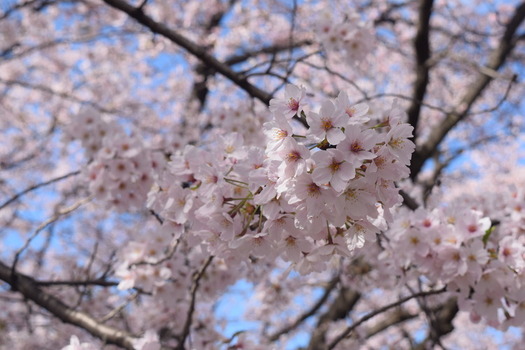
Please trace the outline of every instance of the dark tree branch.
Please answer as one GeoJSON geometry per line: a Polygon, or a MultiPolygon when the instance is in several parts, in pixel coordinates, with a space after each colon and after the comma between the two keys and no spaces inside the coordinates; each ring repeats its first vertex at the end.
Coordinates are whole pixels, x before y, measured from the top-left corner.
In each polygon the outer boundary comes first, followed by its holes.
{"type": "Polygon", "coordinates": [[[206,48],[196,44],[174,30],[161,23],[157,22],[147,15],[140,9],[134,7],[122,0],[103,0],[106,4],[127,14],[132,18],[149,29],[153,32],[163,36],[186,50],[200,60],[209,67],[227,78],[247,93],[252,97],[258,99],[268,106],[271,98],[271,95],[255,86],[250,83],[247,79],[242,77],[223,62],[219,61],[213,56],[207,52],[206,48]]]}
{"type": "Polygon", "coordinates": [[[111,287],[116,286],[120,283],[116,281],[111,281],[103,279],[96,279],[92,280],[57,280],[55,281],[37,280],[34,281],[36,285],[41,286],[94,286],[111,287]]]}
{"type": "Polygon", "coordinates": [[[238,0],[228,0],[227,5],[221,10],[212,15],[205,27],[205,30],[208,32],[219,26],[221,21],[222,21],[227,12],[233,7],[238,0]]]}
{"type": "Polygon", "coordinates": [[[421,103],[424,99],[429,81],[429,67],[427,63],[431,54],[429,39],[430,33],[430,19],[432,12],[433,0],[423,0],[420,5],[419,12],[419,23],[417,33],[414,42],[416,57],[416,79],[413,88],[413,98],[412,103],[407,112],[408,116],[408,121],[414,128],[414,142],[417,140],[417,130],[421,107],[421,103]]]}
{"type": "MultiPolygon", "coordinates": [[[[481,71],[477,78],[463,97],[460,104],[451,112],[447,116],[443,122],[438,125],[430,134],[428,140],[422,145],[417,148],[412,158],[411,167],[411,175],[412,179],[416,178],[420,171],[425,161],[431,157],[436,151],[448,132],[467,116],[472,106],[482,94],[485,89],[494,78],[494,74],[487,74],[481,71]]],[[[522,2],[516,9],[513,16],[506,26],[506,29],[498,47],[491,54],[486,65],[489,70],[497,72],[504,64],[514,48],[518,40],[516,33],[519,27],[525,18],[525,2],[522,2]]]]}
{"type": "Polygon", "coordinates": [[[190,303],[183,330],[179,338],[180,338],[179,343],[176,350],[185,350],[184,343],[190,332],[190,329],[192,322],[193,313],[195,308],[196,296],[197,291],[199,287],[200,282],[206,270],[213,260],[213,256],[210,256],[203,265],[201,269],[195,274],[193,280],[193,284],[190,292],[191,296],[190,303]]]}
{"type": "Polygon", "coordinates": [[[436,164],[432,174],[431,178],[425,181],[421,182],[423,189],[423,201],[425,202],[435,186],[439,185],[440,181],[439,179],[446,168],[455,160],[465,152],[473,150],[484,144],[500,139],[500,136],[496,135],[489,135],[491,136],[484,137],[474,141],[460,149],[454,152],[444,160],[439,160],[440,156],[438,152],[434,154],[434,159],[436,164]]]}
{"type": "Polygon", "coordinates": [[[307,348],[309,350],[317,350],[325,348],[326,340],[326,333],[331,322],[345,318],[349,312],[353,309],[361,297],[359,292],[345,288],[341,288],[339,293],[325,313],[319,317],[316,328],[311,338],[307,348]]]}
{"type": "Polygon", "coordinates": [[[514,74],[509,81],[507,88],[504,94],[497,103],[493,106],[492,107],[477,111],[470,112],[469,114],[472,115],[476,115],[490,113],[494,112],[500,108],[505,101],[507,101],[509,95],[513,85],[517,82],[518,78],[518,74],[514,74]]]}
{"type": "Polygon", "coordinates": [[[28,238],[26,240],[22,247],[18,249],[15,255],[11,269],[14,276],[16,274],[16,270],[17,264],[23,252],[28,248],[31,243],[39,234],[43,230],[51,224],[55,222],[63,216],[67,215],[74,211],[83,205],[91,200],[91,197],[87,197],[76,202],[72,205],[68,207],[61,209],[57,210],[51,217],[39,225],[33,234],[28,238]]]}
{"type": "MultiPolygon", "coordinates": [[[[389,4],[389,6],[386,10],[381,13],[379,17],[374,20],[374,26],[378,26],[383,23],[387,23],[394,24],[399,20],[395,18],[390,15],[395,11],[404,7],[405,7],[411,3],[411,1],[405,1],[407,2],[393,3],[389,4]]],[[[373,5],[369,3],[364,6],[365,7],[369,7],[373,5]]]]}
{"type": "Polygon", "coordinates": [[[416,347],[415,350],[424,350],[429,348],[429,342],[430,344],[430,348],[437,344],[441,345],[441,338],[454,330],[454,327],[452,323],[459,310],[455,298],[450,298],[438,309],[434,312],[435,316],[435,320],[432,321],[430,327],[429,332],[425,340],[416,347]]]}
{"type": "Polygon", "coordinates": [[[355,329],[365,322],[372,318],[393,308],[397,307],[410,300],[416,298],[428,296],[442,293],[446,290],[444,288],[442,289],[417,293],[403,298],[393,303],[386,305],[371,312],[361,318],[350,326],[331,342],[327,347],[328,350],[332,349],[340,342],[345,338],[351,334],[355,329]]]}
{"type": "MultiPolygon", "coordinates": [[[[278,44],[270,46],[266,46],[259,49],[247,51],[241,54],[231,56],[224,61],[228,66],[231,66],[242,63],[251,58],[266,54],[276,55],[279,53],[314,44],[309,40],[303,40],[295,43],[287,44],[278,44]]],[[[199,101],[201,111],[204,107],[205,101],[208,94],[207,81],[209,77],[215,73],[215,71],[206,66],[204,63],[200,63],[195,69],[198,74],[202,76],[200,80],[195,82],[192,90],[192,94],[199,101]]]]}
{"type": "MultiPolygon", "coordinates": [[[[10,162],[2,161],[0,161],[0,170],[4,171],[7,170],[11,170],[19,166],[24,163],[29,161],[35,158],[39,155],[40,155],[42,148],[43,145],[38,145],[41,147],[35,147],[35,150],[33,150],[29,154],[25,155],[21,158],[17,159],[11,159],[10,162]]],[[[12,154],[17,153],[15,152],[20,150],[15,148],[10,153],[12,154]]]]}
{"type": "Polygon", "coordinates": [[[138,9],[142,11],[145,7],[147,4],[148,0],[142,0],[141,4],[138,7],[138,9]]]}
{"type": "MultiPolygon", "coordinates": [[[[208,68],[205,64],[201,63],[196,66],[195,69],[196,73],[195,80],[192,91],[192,96],[199,101],[199,110],[202,111],[205,105],[209,90],[208,89],[207,84],[209,76],[214,74],[214,71],[208,68]]],[[[203,35],[209,36],[213,29],[219,26],[222,20],[226,14],[238,0],[229,0],[226,8],[226,6],[212,15],[208,22],[204,25],[205,34],[203,35]]],[[[214,45],[213,43],[206,48],[211,51],[214,45]]]]}
{"type": "Polygon", "coordinates": [[[40,288],[35,280],[30,277],[12,270],[5,263],[0,262],[0,279],[10,285],[12,289],[18,291],[27,299],[42,307],[64,322],[74,325],[85,330],[94,336],[109,344],[113,344],[121,347],[125,349],[134,350],[133,343],[134,338],[129,334],[123,331],[102,324],[86,313],[72,309],[59,299],[47,293],[40,288]]]}
{"type": "Polygon", "coordinates": [[[366,338],[370,338],[382,332],[388,328],[398,324],[418,317],[418,313],[414,314],[410,313],[405,310],[399,309],[392,313],[385,319],[379,322],[369,329],[366,335],[366,338]]]}
{"type": "Polygon", "coordinates": [[[419,206],[419,204],[409,195],[404,191],[400,189],[399,194],[402,196],[403,200],[403,204],[412,210],[416,210],[419,206]]]}
{"type": "Polygon", "coordinates": [[[309,46],[313,44],[313,42],[309,40],[303,40],[292,43],[282,44],[277,44],[270,46],[266,46],[259,49],[246,51],[242,54],[231,56],[225,60],[225,64],[232,65],[242,63],[251,58],[264,54],[277,54],[281,52],[306,46],[309,46]]]}
{"type": "Polygon", "coordinates": [[[299,317],[293,323],[282,328],[269,336],[269,340],[273,342],[279,339],[283,334],[287,334],[295,329],[300,325],[307,319],[315,314],[326,302],[330,294],[340,280],[336,278],[331,281],[325,289],[323,295],[319,299],[309,310],[304,313],[299,317]]]}
{"type": "MultiPolygon", "coordinates": [[[[32,10],[36,11],[40,11],[46,7],[53,4],[57,2],[56,0],[27,0],[29,1],[24,1],[7,8],[4,12],[0,14],[0,20],[6,19],[8,17],[12,14],[19,10],[23,9],[27,7],[32,7],[32,10]]],[[[61,0],[63,3],[67,1],[61,0]]]]}

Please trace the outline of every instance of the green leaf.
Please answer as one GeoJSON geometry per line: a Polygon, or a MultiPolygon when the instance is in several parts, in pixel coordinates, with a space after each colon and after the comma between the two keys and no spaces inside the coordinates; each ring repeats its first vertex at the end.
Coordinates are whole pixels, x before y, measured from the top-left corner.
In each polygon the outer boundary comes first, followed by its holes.
{"type": "Polygon", "coordinates": [[[487,244],[488,240],[489,239],[491,234],[494,230],[496,226],[492,226],[488,229],[487,229],[482,239],[482,240],[485,246],[487,244]]]}

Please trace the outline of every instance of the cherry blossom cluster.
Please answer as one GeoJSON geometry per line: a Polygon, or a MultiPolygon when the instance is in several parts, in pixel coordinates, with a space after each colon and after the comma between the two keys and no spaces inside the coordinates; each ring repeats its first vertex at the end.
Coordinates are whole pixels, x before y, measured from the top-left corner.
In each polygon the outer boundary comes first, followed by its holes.
{"type": "Polygon", "coordinates": [[[126,133],[121,125],[116,122],[104,120],[99,113],[91,108],[85,108],[73,119],[67,130],[67,134],[70,138],[80,140],[87,156],[91,161],[85,172],[91,193],[97,198],[119,211],[143,209],[147,196],[157,172],[165,165],[165,157],[160,153],[149,150],[138,137],[126,133]]]}
{"type": "Polygon", "coordinates": [[[156,189],[149,193],[148,206],[164,219],[181,226],[181,234],[196,245],[205,241],[208,252],[229,261],[261,259],[271,261],[279,256],[286,261],[293,263],[300,272],[322,271],[333,254],[347,256],[367,239],[373,241],[380,228],[374,222],[391,219],[390,210],[401,202],[394,182],[408,176],[408,166],[414,146],[410,139],[412,127],[401,122],[405,115],[395,104],[378,118],[369,113],[367,104],[351,104],[347,95],[343,91],[336,99],[323,101],[318,112],[309,111],[305,103],[305,89],[287,85],[284,98],[270,101],[272,120],[264,125],[267,142],[266,150],[244,144],[243,136],[236,133],[216,136],[207,147],[188,146],[181,152],[173,156],[166,172],[159,176],[156,189]],[[305,124],[302,134],[294,134],[293,129],[299,119],[305,124]]]}
{"type": "Polygon", "coordinates": [[[119,265],[117,266],[115,274],[121,281],[118,286],[119,289],[124,290],[136,287],[143,291],[150,293],[156,293],[157,289],[165,286],[172,275],[190,277],[186,266],[179,264],[171,259],[169,266],[178,266],[174,271],[168,267],[168,263],[166,257],[170,257],[170,250],[174,249],[176,242],[173,230],[165,224],[161,229],[151,232],[143,236],[141,240],[131,241],[124,246],[120,253],[119,265]],[[184,267],[184,272],[178,269],[184,267]]]}
{"type": "MultiPolygon", "coordinates": [[[[208,253],[199,244],[191,245],[181,236],[182,226],[166,220],[162,226],[140,232],[120,250],[114,274],[120,281],[118,289],[139,293],[142,297],[140,303],[133,303],[129,307],[140,316],[133,328],[134,334],[145,334],[142,338],[136,339],[134,346],[138,350],[158,349],[160,345],[157,330],[168,328],[175,334],[179,334],[183,331],[186,318],[190,309],[192,295],[191,291],[195,276],[195,272],[200,270],[210,258],[208,253]],[[139,320],[144,317],[148,319],[147,326],[139,320]]],[[[206,274],[199,279],[199,314],[194,314],[193,324],[200,324],[203,331],[192,334],[192,345],[200,349],[207,349],[225,339],[212,327],[217,321],[201,317],[212,317],[213,302],[231,285],[239,278],[243,277],[242,266],[227,266],[223,260],[217,258],[206,268],[206,274]]],[[[174,341],[164,344],[176,347],[178,342],[174,341]]]]}
{"type": "MultiPolygon", "coordinates": [[[[374,241],[377,233],[391,220],[391,211],[401,199],[393,182],[408,176],[407,168],[414,145],[409,139],[413,127],[403,123],[404,112],[395,104],[385,109],[377,107],[372,111],[365,103],[352,104],[346,94],[342,93],[334,100],[324,100],[314,113],[306,103],[306,90],[290,85],[285,88],[285,98],[271,100],[271,120],[262,127],[267,138],[265,150],[236,132],[212,133],[208,143],[200,145],[189,145],[173,154],[169,163],[164,167],[164,159],[124,132],[119,124],[106,121],[93,111],[83,110],[68,130],[72,138],[81,140],[91,160],[88,170],[90,187],[97,197],[118,208],[132,204],[121,194],[112,193],[115,185],[123,182],[141,198],[134,207],[148,206],[162,223],[159,228],[135,235],[120,251],[114,273],[120,281],[118,289],[135,291],[152,296],[134,307],[149,319],[149,329],[137,328],[135,334],[147,333],[136,344],[137,349],[155,349],[159,343],[154,331],[169,323],[171,329],[181,331],[184,325],[180,314],[187,314],[194,272],[200,269],[210,253],[216,260],[201,282],[200,298],[213,300],[230,285],[250,271],[249,266],[258,261],[271,263],[278,257],[291,264],[301,273],[326,270],[331,259],[336,256],[348,256],[367,241],[374,241]],[[150,180],[147,184],[138,182],[141,168],[150,180]],[[99,191],[97,186],[103,186],[110,191],[99,191]]],[[[211,328],[203,340],[194,335],[193,343],[212,344],[221,339],[211,328]]],[[[72,338],[69,347],[82,346],[76,338],[72,338]]]]}
{"type": "MultiPolygon", "coordinates": [[[[304,1],[280,4],[264,1],[74,1],[12,1],[0,5],[0,78],[3,139],[0,143],[2,246],[2,266],[11,266],[11,273],[3,274],[0,347],[19,349],[49,348],[66,350],[116,348],[91,326],[129,333],[135,349],[177,348],[187,327],[186,349],[280,349],[290,347],[297,334],[312,334],[308,348],[318,348],[316,338],[328,344],[346,328],[357,325],[338,349],[438,347],[451,348],[494,348],[481,326],[473,337],[463,316],[502,328],[525,324],[523,283],[525,215],[524,184],[505,192],[502,179],[507,171],[511,182],[517,184],[519,157],[506,157],[502,168],[497,155],[519,154],[523,138],[521,72],[523,5],[502,1],[304,1]],[[399,95],[417,130],[418,162],[413,166],[414,192],[445,188],[446,195],[416,212],[399,209],[398,180],[407,176],[412,143],[406,139],[412,134],[398,105],[378,106],[373,102],[399,95]],[[244,326],[232,335],[236,322],[230,313],[225,320],[213,306],[223,302],[220,296],[240,298],[235,289],[226,290],[238,280],[253,282],[259,299],[250,313],[261,325],[259,334],[244,326]],[[307,82],[309,101],[303,89],[288,86],[282,99],[273,100],[270,110],[244,93],[264,99],[282,81],[307,82]],[[361,318],[407,295],[429,290],[443,292],[427,297],[417,297],[358,326],[361,318]],[[467,199],[466,180],[480,169],[499,193],[487,195],[488,185],[467,199]],[[66,133],[84,148],[57,143],[64,123],[79,105],[91,105],[76,115],[66,133]],[[360,300],[338,316],[331,312],[343,297],[355,292],[360,300]],[[484,148],[483,163],[471,166],[471,146],[484,148]],[[436,322],[449,309],[455,330],[445,336],[440,332],[453,324],[436,322]],[[75,168],[84,165],[81,191],[77,191],[75,168]],[[497,65],[479,66],[478,57],[497,57],[497,65]],[[87,188],[101,205],[83,205],[87,188]],[[275,331],[291,329],[272,344],[265,343],[275,331]],[[119,111],[127,116],[112,119],[103,111],[119,111]],[[117,9],[126,3],[139,9],[130,13],[117,9]],[[96,323],[74,322],[90,315],[96,323]],[[458,124],[444,127],[452,115],[458,124]],[[65,305],[41,302],[57,298],[65,305]],[[455,346],[447,344],[452,336],[460,340],[455,346]],[[482,146],[486,142],[495,144],[491,151],[482,146]],[[317,311],[306,306],[320,301],[317,311]],[[348,95],[332,92],[348,88],[348,95]],[[331,100],[319,101],[319,96],[332,96],[331,100]],[[455,315],[456,299],[462,312],[455,315]]],[[[508,336],[494,337],[520,350],[523,343],[508,336]]]]}
{"type": "Polygon", "coordinates": [[[375,46],[375,34],[371,28],[363,23],[356,14],[350,15],[349,18],[341,19],[336,18],[333,12],[324,12],[317,19],[315,30],[318,40],[325,48],[329,52],[343,52],[348,62],[354,63],[358,63],[364,60],[372,51],[375,46]]]}
{"type": "Polygon", "coordinates": [[[244,101],[233,107],[227,106],[213,110],[209,117],[209,121],[215,128],[212,132],[215,134],[239,133],[243,135],[244,145],[251,145],[261,147],[265,147],[266,141],[265,135],[261,131],[267,116],[267,109],[258,104],[254,105],[244,101]]]}
{"type": "MultiPolygon", "coordinates": [[[[165,219],[160,226],[157,221],[151,222],[152,226],[130,233],[130,239],[119,251],[113,275],[120,280],[118,290],[128,290],[141,295],[141,303],[132,303],[129,307],[138,315],[137,324],[132,326],[134,334],[144,334],[144,336],[136,341],[135,348],[139,350],[155,349],[159,345],[157,331],[167,327],[175,334],[180,334],[183,330],[193,296],[191,291],[197,272],[206,267],[205,273],[199,279],[199,313],[194,313],[192,324],[200,324],[201,331],[192,335],[192,345],[199,349],[213,349],[216,344],[226,341],[212,326],[218,322],[213,317],[212,307],[223,292],[246,274],[246,266],[229,262],[217,257],[213,257],[213,263],[207,264],[212,259],[203,245],[196,241],[188,242],[192,237],[187,235],[183,236],[184,226],[165,219]],[[141,323],[142,318],[148,318],[148,324],[141,323]]],[[[173,340],[165,344],[175,347],[178,343],[173,340]]]]}
{"type": "Polygon", "coordinates": [[[457,296],[458,304],[461,310],[469,312],[472,321],[478,322],[482,319],[494,327],[505,327],[524,324],[525,316],[525,295],[523,291],[525,272],[525,254],[524,241],[521,233],[524,218],[520,211],[514,209],[523,206],[523,195],[519,200],[509,204],[510,214],[500,222],[494,223],[480,211],[467,206],[453,205],[432,210],[419,209],[414,212],[400,213],[399,218],[385,234],[388,239],[385,243],[386,250],[381,254],[379,261],[393,263],[405,275],[424,276],[432,282],[445,285],[448,291],[457,296]]]}

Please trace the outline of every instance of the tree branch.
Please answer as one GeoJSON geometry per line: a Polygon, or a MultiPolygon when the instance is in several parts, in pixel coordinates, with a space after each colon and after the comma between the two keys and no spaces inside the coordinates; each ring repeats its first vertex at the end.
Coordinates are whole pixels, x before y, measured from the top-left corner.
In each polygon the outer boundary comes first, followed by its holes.
{"type": "Polygon", "coordinates": [[[416,78],[413,89],[413,98],[412,103],[407,112],[408,116],[408,121],[414,128],[414,143],[417,137],[417,129],[420,113],[422,103],[424,99],[429,81],[429,67],[427,62],[431,54],[429,39],[430,29],[430,19],[432,12],[433,0],[422,0],[419,10],[419,24],[416,36],[414,42],[416,57],[416,78]]]}
{"type": "Polygon", "coordinates": [[[393,303],[384,306],[369,313],[354,323],[350,326],[330,343],[327,348],[329,350],[333,349],[337,344],[349,335],[359,326],[370,319],[380,314],[389,310],[389,309],[397,307],[410,300],[414,298],[423,297],[442,293],[446,290],[443,287],[442,289],[424,292],[417,293],[403,298],[393,303]]]}
{"type": "Polygon", "coordinates": [[[415,199],[412,198],[409,194],[402,190],[400,190],[399,193],[402,196],[403,200],[403,204],[407,206],[408,208],[412,210],[416,210],[419,206],[415,199]]]}
{"type": "MultiPolygon", "coordinates": [[[[293,50],[305,46],[311,45],[314,43],[309,40],[304,40],[289,44],[278,44],[267,46],[254,50],[250,50],[238,55],[232,55],[223,62],[229,66],[231,66],[242,63],[253,57],[265,54],[277,55],[279,53],[289,50],[293,50]]],[[[192,95],[196,97],[199,101],[201,111],[204,107],[204,105],[208,92],[207,83],[208,77],[216,73],[202,62],[194,69],[198,74],[202,76],[201,80],[195,82],[192,91],[192,95]]]]}
{"type": "Polygon", "coordinates": [[[287,50],[299,48],[304,46],[308,46],[314,43],[310,40],[302,40],[294,43],[276,44],[271,46],[267,46],[254,50],[246,51],[241,54],[231,56],[225,60],[225,63],[229,65],[233,65],[241,63],[253,57],[263,54],[276,54],[287,50]]]}
{"type": "Polygon", "coordinates": [[[287,334],[291,331],[295,329],[303,322],[307,319],[315,314],[325,303],[327,301],[330,294],[337,284],[339,280],[338,278],[334,278],[328,285],[325,289],[323,295],[319,299],[309,310],[304,313],[291,324],[284,327],[269,336],[269,340],[273,342],[279,339],[283,334],[287,334]]]}
{"type": "MultiPolygon", "coordinates": [[[[490,82],[494,79],[494,75],[481,71],[477,78],[463,97],[460,104],[451,112],[447,116],[443,122],[438,125],[430,134],[428,139],[424,144],[417,148],[412,158],[411,167],[411,178],[414,179],[418,174],[426,160],[432,156],[449,131],[467,116],[472,106],[481,95],[490,82]]],[[[498,47],[492,53],[489,58],[486,68],[492,71],[498,71],[503,65],[516,45],[518,39],[515,35],[519,27],[525,18],[525,2],[522,2],[516,9],[514,15],[508,23],[504,34],[498,47]]]]}
{"type": "Polygon", "coordinates": [[[247,79],[242,77],[234,71],[226,64],[218,60],[207,52],[206,48],[198,45],[172,29],[161,23],[157,22],[147,15],[140,9],[134,7],[122,0],[103,0],[106,4],[127,14],[132,18],[152,31],[165,37],[174,43],[180,46],[196,57],[208,66],[227,78],[242,89],[252,97],[258,99],[268,106],[271,98],[271,95],[255,86],[250,83],[247,79]]]}
{"type": "Polygon", "coordinates": [[[20,192],[16,194],[12,197],[0,205],[0,210],[1,210],[12,203],[17,200],[21,197],[30,192],[37,189],[62,180],[72,176],[78,175],[81,171],[74,171],[56,178],[51,179],[47,181],[31,186],[20,192]]]}
{"type": "MultiPolygon", "coordinates": [[[[199,109],[201,112],[204,108],[207,96],[209,91],[207,85],[209,76],[214,74],[214,71],[210,70],[205,64],[201,63],[196,66],[195,69],[196,74],[192,90],[192,94],[199,102],[199,109]]],[[[214,28],[218,27],[226,14],[238,0],[229,0],[227,5],[212,15],[208,22],[204,26],[205,31],[204,35],[209,36],[214,28]]],[[[215,43],[215,41],[206,48],[210,50],[214,47],[215,43]]]]}
{"type": "Polygon", "coordinates": [[[20,257],[24,250],[28,248],[31,243],[39,234],[39,233],[49,225],[57,221],[61,217],[69,214],[91,200],[91,197],[87,197],[76,202],[72,205],[68,207],[59,210],[51,217],[47,220],[40,224],[32,235],[27,239],[23,245],[15,254],[14,260],[11,269],[14,275],[16,271],[16,267],[20,257]]]}
{"type": "Polygon", "coordinates": [[[133,343],[134,338],[129,334],[123,331],[102,324],[86,313],[72,309],[59,299],[47,293],[40,288],[35,280],[30,277],[12,270],[5,263],[0,262],[0,279],[9,284],[12,289],[19,292],[27,299],[42,307],[64,322],[74,325],[85,330],[94,336],[109,344],[113,344],[129,350],[134,350],[133,343]]]}
{"type": "Polygon", "coordinates": [[[388,328],[397,324],[416,318],[419,315],[410,313],[405,310],[400,309],[400,310],[395,311],[384,320],[376,324],[368,330],[367,335],[366,333],[366,338],[370,338],[382,332],[388,328]]]}
{"type": "Polygon", "coordinates": [[[110,287],[117,286],[120,282],[107,280],[103,279],[83,280],[48,280],[50,281],[44,280],[34,280],[35,284],[39,286],[95,286],[110,287]]]}
{"type": "Polygon", "coordinates": [[[428,343],[431,342],[432,346],[437,344],[441,344],[440,339],[454,330],[452,322],[459,310],[457,304],[456,298],[449,298],[435,313],[435,319],[430,325],[429,333],[426,339],[415,348],[415,350],[421,350],[428,349],[428,343]]]}
{"type": "Polygon", "coordinates": [[[61,91],[56,91],[52,89],[47,86],[40,84],[32,84],[24,81],[18,80],[8,80],[0,79],[0,83],[4,84],[8,86],[13,85],[25,88],[39,91],[71,101],[77,103],[82,104],[89,105],[101,112],[106,113],[112,114],[116,114],[118,112],[112,109],[108,109],[102,106],[95,102],[83,99],[75,96],[69,93],[61,91]]]}
{"type": "Polygon", "coordinates": [[[192,321],[192,318],[195,307],[196,298],[196,294],[199,287],[200,281],[204,274],[207,268],[211,263],[213,259],[213,256],[210,256],[206,261],[200,270],[194,275],[192,288],[191,289],[191,299],[183,330],[180,336],[180,340],[176,350],[183,350],[185,349],[184,345],[185,341],[189,334],[192,321]]]}
{"type": "MultiPolygon", "coordinates": [[[[420,183],[423,188],[423,202],[425,203],[428,197],[431,193],[433,188],[439,184],[439,179],[444,170],[455,160],[465,152],[474,150],[480,146],[487,143],[492,142],[501,138],[501,136],[497,135],[491,135],[479,139],[472,142],[468,144],[454,152],[443,161],[439,160],[440,156],[439,152],[434,153],[435,167],[431,176],[429,179],[420,183]]],[[[403,196],[404,198],[403,194],[399,193],[403,196]]]]}
{"type": "Polygon", "coordinates": [[[339,295],[338,295],[325,313],[319,317],[316,329],[313,334],[308,345],[308,350],[316,350],[325,348],[326,340],[326,334],[329,324],[334,321],[345,318],[349,312],[353,309],[361,297],[359,292],[345,288],[341,288],[339,295]]]}

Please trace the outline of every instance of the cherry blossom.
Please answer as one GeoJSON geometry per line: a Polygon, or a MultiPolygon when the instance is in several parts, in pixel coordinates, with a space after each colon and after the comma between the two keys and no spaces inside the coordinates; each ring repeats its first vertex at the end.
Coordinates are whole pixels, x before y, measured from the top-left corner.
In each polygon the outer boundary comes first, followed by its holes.
{"type": "Polygon", "coordinates": [[[316,162],[316,166],[312,174],[313,179],[317,185],[322,185],[330,183],[330,184],[335,191],[340,192],[346,188],[348,181],[355,177],[355,170],[353,164],[346,161],[342,152],[336,149],[330,149],[325,152],[317,152],[312,155],[312,159],[316,162]]]}
{"type": "Polygon", "coordinates": [[[337,111],[334,105],[331,101],[325,101],[321,107],[319,114],[312,112],[308,113],[307,120],[310,127],[309,134],[317,141],[321,141],[326,138],[329,143],[333,145],[336,145],[346,137],[340,128],[346,125],[345,120],[340,111],[337,111]]]}
{"type": "Polygon", "coordinates": [[[302,104],[305,97],[306,92],[305,88],[300,88],[294,85],[288,84],[285,88],[284,99],[275,99],[271,101],[269,109],[276,114],[284,115],[288,120],[298,113],[302,110],[302,104]]]}
{"type": "Polygon", "coordinates": [[[0,131],[0,237],[0,331],[1,347],[17,349],[286,349],[479,348],[522,348],[525,316],[525,203],[522,39],[525,5],[488,1],[459,2],[429,1],[165,1],[106,0],[98,2],[27,1],[13,0],[0,4],[0,131]]]}

